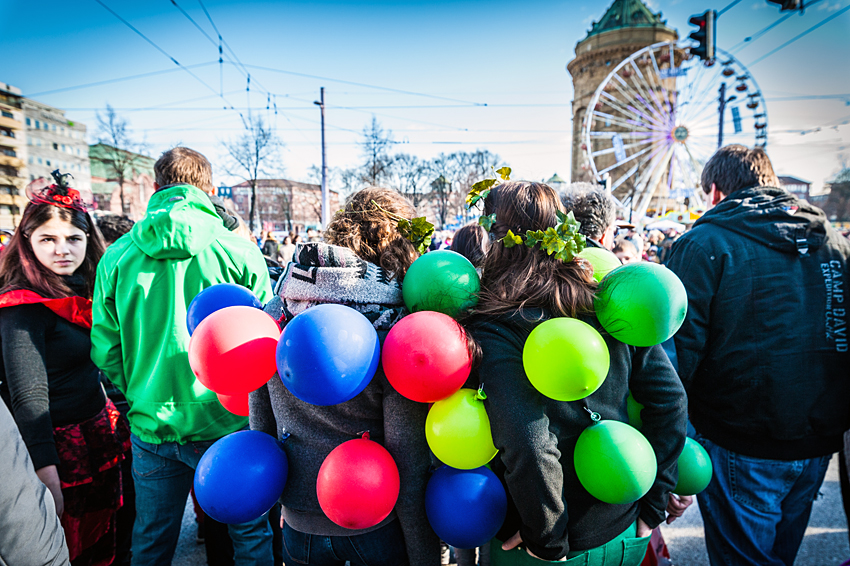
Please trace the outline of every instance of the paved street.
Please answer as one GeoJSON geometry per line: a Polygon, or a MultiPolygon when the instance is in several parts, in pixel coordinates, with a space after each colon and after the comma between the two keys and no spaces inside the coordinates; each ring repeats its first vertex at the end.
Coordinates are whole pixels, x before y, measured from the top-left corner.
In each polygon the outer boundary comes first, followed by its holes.
{"type": "MultiPolygon", "coordinates": [[[[833,458],[821,491],[823,496],[816,501],[809,526],[795,566],[837,566],[850,557],[846,522],[841,504],[837,457],[833,458]]],[[[695,503],[682,517],[671,525],[661,528],[669,547],[674,564],[678,566],[705,566],[709,564],[705,548],[701,516],[695,503]]],[[[195,543],[196,529],[191,500],[186,507],[180,539],[173,566],[201,566],[206,563],[203,545],[195,543]]]]}

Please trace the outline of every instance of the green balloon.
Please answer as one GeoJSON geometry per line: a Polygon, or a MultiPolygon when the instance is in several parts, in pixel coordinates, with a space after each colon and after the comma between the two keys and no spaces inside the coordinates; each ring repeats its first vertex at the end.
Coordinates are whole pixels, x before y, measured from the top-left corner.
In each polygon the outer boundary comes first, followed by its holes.
{"type": "Polygon", "coordinates": [[[598,287],[594,305],[598,319],[605,330],[619,341],[633,346],[646,347],[662,343],[674,335],[685,319],[688,301],[684,285],[674,273],[665,267],[655,263],[643,262],[621,266],[604,278],[598,287]]]}
{"type": "Polygon", "coordinates": [[[523,350],[523,365],[527,376],[532,385],[545,396],[560,401],[575,401],[588,396],[599,388],[608,374],[610,358],[607,346],[601,335],[590,325],[580,320],[564,317],[558,317],[543,322],[532,331],[526,340],[523,350]]]}
{"type": "Polygon", "coordinates": [[[642,428],[641,410],[645,407],[635,400],[631,392],[630,391],[627,400],[627,409],[629,424],[636,429],[642,428]]]}
{"type": "Polygon", "coordinates": [[[678,459],[678,469],[679,477],[678,482],[673,491],[676,495],[695,495],[703,491],[710,483],[713,473],[711,460],[705,449],[697,441],[687,437],[684,448],[678,459]]]}
{"type": "Polygon", "coordinates": [[[458,469],[473,469],[484,465],[496,455],[497,451],[493,443],[489,419],[481,399],[474,389],[461,389],[448,398],[434,403],[426,417],[426,440],[434,455],[445,464],[458,469]]]}
{"type": "Polygon", "coordinates": [[[478,273],[470,261],[460,254],[449,250],[439,250],[426,253],[416,260],[407,271],[402,288],[404,302],[410,312],[416,312],[425,310],[438,312],[454,317],[477,304],[480,285],[478,273]]]}
{"type": "Polygon", "coordinates": [[[646,494],[655,481],[657,469],[657,461],[652,447],[648,441],[639,431],[624,423],[612,420],[604,420],[585,429],[578,438],[574,454],[574,464],[579,481],[591,495],[604,502],[612,504],[627,504],[638,500],[646,494]]]}
{"type": "Polygon", "coordinates": [[[599,282],[611,271],[621,266],[622,264],[615,254],[604,248],[587,247],[579,253],[577,257],[587,260],[593,268],[593,277],[599,282]]]}

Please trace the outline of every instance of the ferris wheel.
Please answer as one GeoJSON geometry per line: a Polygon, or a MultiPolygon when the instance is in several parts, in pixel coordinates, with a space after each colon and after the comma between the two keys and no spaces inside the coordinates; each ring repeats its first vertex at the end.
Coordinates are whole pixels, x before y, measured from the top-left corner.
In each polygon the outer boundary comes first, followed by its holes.
{"type": "Polygon", "coordinates": [[[639,219],[645,215],[654,197],[689,198],[691,206],[703,207],[703,192],[699,187],[702,168],[722,140],[723,145],[735,143],[751,147],[765,147],[767,140],[767,115],[765,101],[754,78],[740,62],[723,50],[716,49],[716,59],[708,64],[692,56],[683,42],[661,42],[639,50],[624,60],[612,70],[595,91],[583,120],[582,150],[585,160],[584,166],[597,181],[605,182],[623,207],[636,212],[639,219]]]}

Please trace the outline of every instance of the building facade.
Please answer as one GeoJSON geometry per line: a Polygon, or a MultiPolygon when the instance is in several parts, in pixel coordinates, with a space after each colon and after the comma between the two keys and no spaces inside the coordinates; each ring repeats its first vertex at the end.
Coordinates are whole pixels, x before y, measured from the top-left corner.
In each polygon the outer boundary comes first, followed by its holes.
{"type": "MultiPolygon", "coordinates": [[[[311,229],[321,229],[321,186],[282,179],[260,179],[257,185],[257,204],[262,230],[289,231],[299,233],[311,229]]],[[[251,186],[247,181],[229,188],[234,210],[248,223],[250,216],[251,186]]],[[[331,215],[341,207],[339,191],[329,189],[331,215]]],[[[224,194],[221,190],[228,187],[219,187],[219,195],[224,194]]]]}
{"type": "Polygon", "coordinates": [[[27,157],[26,132],[24,119],[23,100],[20,89],[4,83],[0,83],[0,229],[13,230],[18,226],[24,208],[28,200],[24,193],[28,181],[28,174],[26,164],[27,157]]]}
{"type": "Polygon", "coordinates": [[[788,191],[799,199],[810,201],[810,194],[812,182],[808,181],[792,176],[784,176],[780,175],[778,178],[780,185],[780,187],[788,191]]]}
{"type": "Polygon", "coordinates": [[[88,147],[88,151],[91,168],[91,184],[94,201],[94,208],[100,213],[124,215],[136,221],[144,216],[148,202],[154,192],[154,159],[144,155],[117,149],[111,146],[99,143],[88,147]]]}
{"type": "Polygon", "coordinates": [[[567,70],[572,77],[574,90],[572,136],[571,181],[592,181],[590,173],[585,163],[581,143],[583,122],[591,99],[599,86],[613,69],[622,61],[640,49],[659,42],[678,40],[678,32],[667,26],[660,13],[654,13],[640,0],[615,0],[599,21],[593,23],[586,37],[577,43],[575,50],[576,57],[567,64],[567,70]]]}
{"type": "Polygon", "coordinates": [[[58,169],[63,173],[70,173],[74,179],[72,186],[80,191],[86,202],[92,202],[91,175],[85,125],[68,120],[65,115],[65,111],[31,99],[23,98],[23,108],[26,125],[29,181],[40,178],[52,179],[51,172],[58,169]]]}

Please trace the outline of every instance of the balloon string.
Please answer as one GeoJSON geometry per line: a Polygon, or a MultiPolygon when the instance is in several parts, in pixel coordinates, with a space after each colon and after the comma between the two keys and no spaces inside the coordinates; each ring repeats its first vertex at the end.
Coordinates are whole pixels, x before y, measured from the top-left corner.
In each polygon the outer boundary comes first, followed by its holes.
{"type": "Polygon", "coordinates": [[[357,433],[360,434],[362,439],[366,440],[370,440],[370,433],[368,430],[361,433],[357,433]]]}
{"type": "Polygon", "coordinates": [[[475,399],[484,401],[487,397],[487,396],[484,392],[484,386],[482,383],[475,395],[475,399]]]}
{"type": "Polygon", "coordinates": [[[591,410],[586,404],[583,408],[589,415],[591,419],[594,423],[599,423],[601,420],[601,416],[600,414],[596,412],[591,410]]]}

